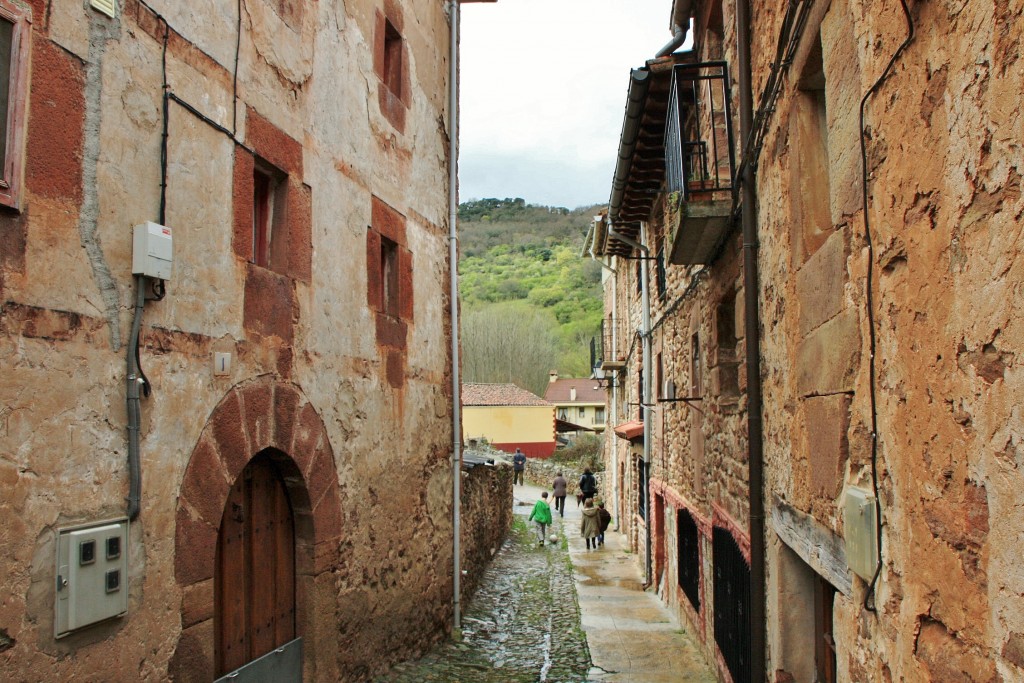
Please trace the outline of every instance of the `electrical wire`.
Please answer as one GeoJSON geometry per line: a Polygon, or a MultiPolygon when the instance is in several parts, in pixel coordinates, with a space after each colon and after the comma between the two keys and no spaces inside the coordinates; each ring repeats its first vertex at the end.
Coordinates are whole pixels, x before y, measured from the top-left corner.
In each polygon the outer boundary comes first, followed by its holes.
{"type": "Polygon", "coordinates": [[[878,474],[878,420],[876,394],[876,339],[873,291],[874,251],[870,222],[868,199],[868,177],[865,120],[865,109],[867,101],[881,86],[891,73],[896,61],[914,39],[915,28],[906,0],[900,0],[907,25],[907,37],[893,54],[881,75],[860,101],[859,120],[863,205],[865,238],[868,256],[866,283],[866,311],[869,333],[869,393],[871,420],[871,463],[872,483],[875,501],[876,516],[877,567],[866,592],[863,605],[865,610],[873,613],[877,611],[874,600],[877,583],[882,569],[882,526],[878,474]]]}

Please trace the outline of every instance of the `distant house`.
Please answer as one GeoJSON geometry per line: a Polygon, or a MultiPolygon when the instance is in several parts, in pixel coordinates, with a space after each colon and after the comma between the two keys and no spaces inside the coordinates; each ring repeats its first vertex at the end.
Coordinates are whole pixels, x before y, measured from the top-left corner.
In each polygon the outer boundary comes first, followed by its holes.
{"type": "Polygon", "coordinates": [[[513,384],[463,383],[462,389],[463,421],[463,437],[465,441],[484,438],[495,448],[510,452],[519,447],[527,456],[545,458],[554,453],[555,445],[554,406],[534,394],[513,384]]]}
{"type": "Polygon", "coordinates": [[[559,378],[557,372],[552,371],[544,399],[554,405],[556,418],[562,422],[569,423],[597,432],[603,432],[606,425],[606,391],[599,387],[594,379],[576,378],[559,378]]]}

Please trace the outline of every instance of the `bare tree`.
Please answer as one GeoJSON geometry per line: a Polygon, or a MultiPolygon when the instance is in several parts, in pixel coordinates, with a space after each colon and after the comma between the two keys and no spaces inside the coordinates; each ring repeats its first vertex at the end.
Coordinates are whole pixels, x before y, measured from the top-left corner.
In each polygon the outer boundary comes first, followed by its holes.
{"type": "Polygon", "coordinates": [[[558,358],[557,322],[551,314],[516,302],[505,302],[465,313],[462,324],[463,372],[467,382],[513,383],[542,397],[550,370],[554,369],[558,358]]]}

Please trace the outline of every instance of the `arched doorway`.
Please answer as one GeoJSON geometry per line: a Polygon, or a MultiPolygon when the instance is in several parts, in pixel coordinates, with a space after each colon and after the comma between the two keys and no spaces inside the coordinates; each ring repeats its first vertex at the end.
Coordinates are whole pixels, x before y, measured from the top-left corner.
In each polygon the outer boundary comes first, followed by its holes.
{"type": "Polygon", "coordinates": [[[287,456],[268,449],[256,455],[246,466],[230,490],[218,534],[214,583],[215,607],[214,619],[216,676],[223,676],[294,640],[296,636],[296,550],[294,516],[280,462],[287,456]]]}

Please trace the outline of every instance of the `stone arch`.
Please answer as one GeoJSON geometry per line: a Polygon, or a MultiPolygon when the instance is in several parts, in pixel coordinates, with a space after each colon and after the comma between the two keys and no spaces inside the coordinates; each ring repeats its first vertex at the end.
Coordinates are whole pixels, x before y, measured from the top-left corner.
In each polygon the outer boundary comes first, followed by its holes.
{"type": "Polygon", "coordinates": [[[231,487],[252,458],[263,451],[273,453],[283,472],[294,515],[296,542],[296,576],[300,630],[310,633],[312,611],[308,602],[316,576],[330,569],[337,559],[337,549],[342,527],[342,497],[332,448],[319,412],[295,385],[266,376],[241,383],[230,389],[211,414],[190,457],[181,485],[176,512],[174,571],[177,584],[183,589],[182,633],[172,664],[172,670],[212,673],[213,663],[210,645],[214,607],[213,583],[218,530],[231,487]]]}

